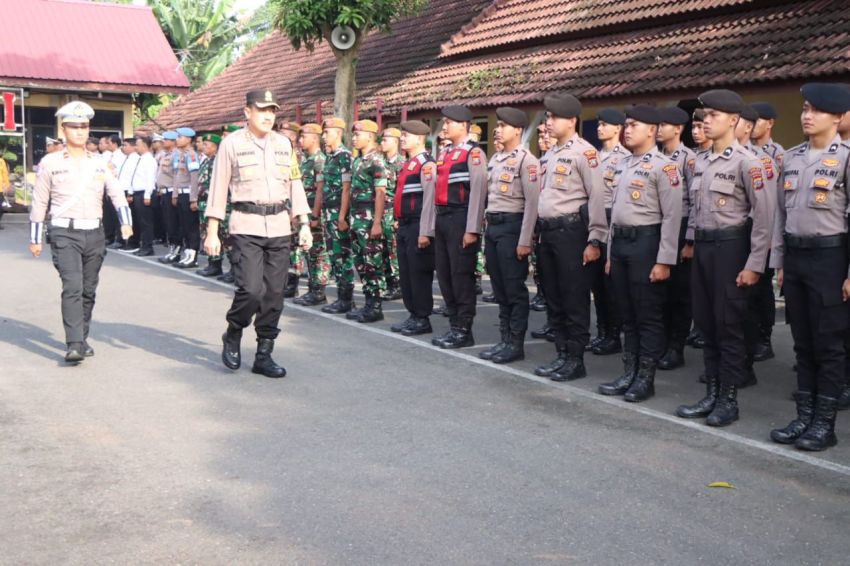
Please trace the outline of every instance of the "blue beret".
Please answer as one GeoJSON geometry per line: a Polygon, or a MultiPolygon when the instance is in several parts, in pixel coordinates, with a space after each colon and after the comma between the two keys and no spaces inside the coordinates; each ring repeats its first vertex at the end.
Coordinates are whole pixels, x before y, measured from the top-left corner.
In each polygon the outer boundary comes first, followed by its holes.
{"type": "Polygon", "coordinates": [[[850,111],[850,91],[843,85],[835,83],[807,83],[802,86],[801,91],[803,98],[820,111],[835,114],[841,114],[850,111]]]}
{"type": "Polygon", "coordinates": [[[659,109],[660,118],[661,122],[674,125],[686,125],[690,117],[686,111],[678,107],[673,107],[665,107],[659,109]]]}
{"type": "Polygon", "coordinates": [[[623,125],[625,122],[625,114],[617,109],[609,108],[601,109],[597,114],[597,118],[599,121],[614,125],[623,125]]]}
{"type": "Polygon", "coordinates": [[[181,127],[176,130],[177,135],[179,136],[183,136],[193,138],[196,134],[194,130],[188,127],[181,127]]]}
{"type": "Polygon", "coordinates": [[[760,119],[775,119],[779,117],[774,107],[770,103],[764,102],[756,102],[751,105],[757,112],[760,119]]]}
{"type": "Polygon", "coordinates": [[[636,105],[625,110],[626,117],[650,125],[657,125],[662,121],[660,111],[655,107],[644,105],[636,105]]]}
{"type": "Polygon", "coordinates": [[[164,140],[169,140],[173,141],[177,139],[178,135],[177,132],[169,130],[163,133],[162,136],[164,140]]]}

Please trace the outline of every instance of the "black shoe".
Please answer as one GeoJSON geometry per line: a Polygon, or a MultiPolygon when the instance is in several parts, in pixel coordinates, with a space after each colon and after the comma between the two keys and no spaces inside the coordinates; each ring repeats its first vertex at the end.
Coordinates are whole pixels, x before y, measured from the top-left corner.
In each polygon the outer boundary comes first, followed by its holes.
{"type": "Polygon", "coordinates": [[[67,350],[64,358],[66,362],[71,363],[78,363],[84,360],[83,350],[83,346],[81,342],[72,342],[67,345],[67,350]]]}
{"type": "Polygon", "coordinates": [[[703,349],[705,346],[705,341],[704,337],[700,334],[699,335],[695,337],[691,344],[692,347],[696,349],[703,349]]]}
{"type": "Polygon", "coordinates": [[[507,346],[510,339],[510,332],[507,324],[500,322],[500,341],[494,345],[478,353],[478,358],[489,361],[498,353],[507,346]]]}
{"type": "Polygon", "coordinates": [[[693,346],[695,340],[701,337],[701,333],[695,328],[692,329],[686,338],[685,344],[689,346],[693,346]]]}
{"type": "Polygon", "coordinates": [[[439,347],[443,349],[456,349],[474,346],[475,342],[471,331],[464,328],[456,327],[452,332],[448,338],[440,343],[439,347]]]}
{"type": "Polygon", "coordinates": [[[82,343],[82,353],[84,357],[91,357],[95,355],[95,351],[94,350],[89,344],[86,339],[82,343]]]}
{"type": "Polygon", "coordinates": [[[612,382],[604,383],[598,386],[598,392],[603,395],[612,396],[623,395],[628,391],[634,380],[638,369],[638,358],[634,353],[626,352],[623,356],[623,364],[624,370],[622,375],[612,382]]]}
{"type": "Polygon", "coordinates": [[[481,300],[486,303],[496,303],[496,299],[495,294],[491,293],[490,294],[482,295],[481,300]]]}
{"type": "Polygon", "coordinates": [[[241,365],[241,354],[240,347],[241,343],[242,331],[229,329],[222,335],[223,348],[222,351],[222,362],[228,369],[237,370],[241,365]]]}
{"type": "Polygon", "coordinates": [[[557,350],[558,354],[556,358],[551,362],[537,367],[534,372],[537,375],[543,377],[549,377],[563,367],[567,360],[568,356],[565,348],[562,347],[557,350]]]}
{"type": "Polygon", "coordinates": [[[314,288],[313,288],[304,295],[293,300],[293,303],[302,306],[315,306],[323,304],[327,304],[327,298],[323,286],[319,286],[314,288]]]}
{"type": "Polygon", "coordinates": [[[274,362],[271,356],[274,344],[274,340],[266,338],[267,339],[258,339],[258,345],[257,350],[252,368],[252,372],[258,374],[271,378],[281,378],[286,376],[286,369],[274,362]]]}
{"type": "Polygon", "coordinates": [[[196,271],[197,274],[205,277],[216,277],[223,274],[222,267],[222,259],[216,260],[208,260],[207,266],[203,268],[196,271]]]}
{"type": "Polygon", "coordinates": [[[756,362],[761,362],[775,357],[775,356],[769,336],[765,339],[763,339],[756,344],[753,354],[753,360],[756,362]]]}
{"type": "Polygon", "coordinates": [[[839,396],[837,402],[837,410],[845,410],[850,408],[850,384],[847,384],[839,396]]]}
{"type": "Polygon", "coordinates": [[[118,251],[135,254],[137,252],[141,249],[137,246],[130,245],[128,244],[123,245],[118,251]]]}
{"type": "Polygon", "coordinates": [[[438,306],[434,306],[432,309],[432,314],[438,315],[442,315],[447,316],[446,313],[446,306],[444,305],[440,305],[438,306]]]}
{"type": "Polygon", "coordinates": [[[714,427],[723,427],[731,424],[739,419],[739,411],[737,401],[737,386],[729,384],[721,384],[719,390],[716,403],[713,409],[706,419],[706,425],[714,427]]]}
{"type": "Polygon", "coordinates": [[[223,274],[216,279],[220,281],[229,284],[235,284],[235,275],[231,268],[231,270],[223,274]]]}
{"type": "Polygon", "coordinates": [[[815,399],[815,410],[814,417],[811,424],[806,431],[800,438],[796,440],[795,445],[798,449],[809,451],[822,451],[837,444],[837,438],[834,431],[836,416],[836,409],[837,399],[819,395],[815,399]]]}
{"type": "Polygon", "coordinates": [[[350,309],[346,314],[345,312],[345,318],[348,320],[357,320],[361,313],[366,309],[366,304],[361,308],[354,308],[350,309]]]}
{"type": "Polygon", "coordinates": [[[410,315],[408,318],[401,322],[391,325],[390,329],[392,332],[399,333],[414,323],[416,319],[415,315],[410,315]]]}
{"type": "Polygon", "coordinates": [[[634,380],[624,395],[624,400],[628,402],[639,402],[644,401],[654,396],[654,382],[656,370],[656,362],[649,358],[642,358],[639,363],[639,368],[634,380]]]}
{"type": "Polygon", "coordinates": [[[432,345],[442,347],[442,343],[449,339],[452,335],[454,331],[454,328],[452,328],[444,334],[440,336],[433,337],[431,341],[432,345]]]}
{"type": "Polygon", "coordinates": [[[106,249],[118,250],[122,248],[123,248],[123,244],[118,241],[116,241],[106,246],[108,248],[106,249]]]}
{"type": "Polygon", "coordinates": [[[508,340],[503,348],[490,358],[492,362],[498,364],[505,364],[515,361],[524,360],[524,334],[508,334],[508,340]]]}
{"type": "Polygon", "coordinates": [[[384,319],[384,315],[382,309],[382,298],[367,295],[366,304],[356,319],[360,323],[371,323],[380,321],[384,319]]]}
{"type": "Polygon", "coordinates": [[[606,335],[605,329],[598,327],[597,330],[597,336],[591,339],[585,347],[585,351],[592,352],[593,348],[595,347],[605,339],[606,335]]]}
{"type": "Polygon", "coordinates": [[[804,434],[813,421],[814,415],[814,396],[809,391],[797,391],[793,394],[796,405],[797,417],[788,424],[785,428],[772,430],[770,436],[773,441],[782,444],[792,444],[804,434]]]}
{"type": "Polygon", "coordinates": [[[672,348],[667,350],[667,351],[658,362],[657,367],[662,370],[672,370],[684,365],[683,349],[672,348]]]}
{"type": "Polygon", "coordinates": [[[567,359],[562,367],[551,375],[549,376],[552,381],[570,381],[585,377],[586,377],[586,369],[583,362],[583,359],[577,356],[572,356],[568,355],[567,359]]]}
{"type": "Polygon", "coordinates": [[[619,334],[610,333],[606,333],[605,337],[594,346],[592,348],[592,353],[595,355],[607,355],[619,353],[622,351],[622,346],[619,334]]]}
{"type": "Polygon", "coordinates": [[[322,308],[322,312],[333,314],[344,314],[350,312],[355,306],[353,299],[353,287],[347,287],[345,288],[338,288],[337,292],[338,298],[335,302],[322,308]]]}
{"type": "Polygon", "coordinates": [[[746,369],[748,377],[746,381],[737,388],[742,389],[756,385],[758,382],[753,366],[749,365],[746,369]]]}
{"type": "Polygon", "coordinates": [[[544,312],[546,309],[546,304],[544,296],[538,292],[533,298],[530,303],[530,309],[537,312],[544,312]]]}
{"type": "Polygon", "coordinates": [[[550,342],[554,342],[556,337],[554,330],[547,322],[543,327],[537,330],[530,331],[532,338],[539,339],[544,339],[550,342]]]}
{"type": "Polygon", "coordinates": [[[481,283],[481,277],[477,275],[476,279],[475,288],[476,295],[482,295],[483,293],[483,289],[481,283]]]}
{"type": "Polygon", "coordinates": [[[298,288],[299,278],[298,274],[290,272],[287,275],[287,281],[284,290],[284,298],[293,298],[298,296],[299,292],[298,288]]]}
{"type": "Polygon", "coordinates": [[[706,379],[706,395],[696,403],[692,405],[682,405],[677,408],[676,415],[682,418],[700,418],[707,417],[713,410],[717,400],[719,388],[719,380],[715,377],[711,377],[706,379]]]}
{"type": "Polygon", "coordinates": [[[432,327],[428,318],[418,318],[410,325],[401,331],[401,334],[405,336],[411,336],[432,333],[432,327]]]}
{"type": "Polygon", "coordinates": [[[382,295],[382,300],[387,301],[393,301],[402,299],[401,289],[394,285],[389,287],[387,291],[382,295]]]}
{"type": "Polygon", "coordinates": [[[153,249],[140,249],[132,254],[138,257],[148,257],[156,255],[153,249]]]}

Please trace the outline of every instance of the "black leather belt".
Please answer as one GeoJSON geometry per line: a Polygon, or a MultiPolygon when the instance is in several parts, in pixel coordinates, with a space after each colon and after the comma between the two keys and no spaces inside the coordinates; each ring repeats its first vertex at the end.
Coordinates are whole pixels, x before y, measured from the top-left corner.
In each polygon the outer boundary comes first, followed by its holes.
{"type": "Polygon", "coordinates": [[[745,225],[718,229],[695,229],[694,238],[695,241],[718,241],[733,240],[748,237],[749,233],[749,227],[746,223],[745,225]]]}
{"type": "Polygon", "coordinates": [[[550,231],[568,227],[579,223],[583,223],[582,215],[579,213],[573,213],[551,218],[538,218],[537,225],[538,231],[550,231]]]}
{"type": "Polygon", "coordinates": [[[441,215],[450,214],[461,211],[465,212],[469,210],[467,206],[449,206],[439,205],[435,207],[437,215],[441,215]]]}
{"type": "Polygon", "coordinates": [[[268,204],[258,204],[251,202],[236,202],[232,203],[233,210],[244,213],[265,216],[275,215],[285,211],[289,211],[291,207],[289,199],[288,199],[283,202],[268,204]]]}
{"type": "Polygon", "coordinates": [[[486,213],[486,218],[489,225],[496,225],[511,222],[521,222],[525,213],[499,212],[494,212],[492,213],[486,213]]]}
{"type": "Polygon", "coordinates": [[[616,225],[612,226],[614,239],[625,239],[634,240],[641,236],[658,235],[661,233],[661,224],[654,224],[652,225],[630,226],[620,226],[616,225]]]}
{"type": "Polygon", "coordinates": [[[796,236],[789,234],[784,234],[783,237],[786,248],[807,249],[816,249],[842,247],[846,246],[847,242],[847,234],[842,234],[826,236],[810,236],[806,237],[800,236],[796,236]]]}

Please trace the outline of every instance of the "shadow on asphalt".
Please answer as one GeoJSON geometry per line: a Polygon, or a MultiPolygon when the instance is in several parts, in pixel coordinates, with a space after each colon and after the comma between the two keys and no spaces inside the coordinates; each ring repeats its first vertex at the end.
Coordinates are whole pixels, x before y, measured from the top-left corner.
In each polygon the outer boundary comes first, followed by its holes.
{"type": "Polygon", "coordinates": [[[19,320],[4,317],[0,319],[0,341],[4,342],[11,346],[22,348],[32,353],[52,361],[58,361],[61,365],[65,365],[61,357],[64,353],[66,347],[65,343],[53,337],[51,332],[41,327],[19,320]]]}
{"type": "Polygon", "coordinates": [[[96,348],[96,342],[105,343],[117,349],[127,349],[134,348],[145,351],[153,355],[167,358],[180,363],[199,365],[222,373],[226,371],[219,361],[218,353],[212,351],[205,347],[205,342],[183,335],[176,334],[149,327],[125,323],[114,323],[94,321],[92,325],[92,346],[96,348]]]}

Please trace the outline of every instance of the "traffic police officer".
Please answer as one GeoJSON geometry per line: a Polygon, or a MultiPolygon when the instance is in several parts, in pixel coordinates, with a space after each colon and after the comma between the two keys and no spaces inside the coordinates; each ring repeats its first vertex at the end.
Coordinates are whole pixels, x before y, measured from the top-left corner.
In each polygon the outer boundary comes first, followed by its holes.
{"type": "Polygon", "coordinates": [[[779,204],[771,265],[779,270],[778,279],[784,291],[787,315],[791,328],[796,356],[797,390],[794,394],[798,416],[788,426],[771,432],[771,438],[777,443],[792,444],[803,450],[820,451],[835,445],[838,441],[834,433],[837,399],[844,387],[845,373],[844,335],[848,325],[850,290],[850,274],[848,270],[847,211],[850,176],[850,147],[842,143],[837,128],[843,114],[850,111],[850,93],[837,84],[809,83],[801,88],[804,101],[801,118],[803,131],[808,141],[786,152],[780,181],[784,194],[779,204]]]}
{"type": "Polygon", "coordinates": [[[225,366],[235,371],[241,364],[241,339],[243,330],[253,318],[258,344],[252,372],[275,378],[285,377],[287,371],[271,358],[275,340],[280,332],[278,325],[283,306],[283,290],[288,267],[292,220],[298,218],[300,222],[300,245],[306,249],[312,244],[309,223],[309,208],[303,188],[296,153],[289,139],[273,131],[277,101],[271,90],[255,90],[247,93],[244,111],[248,126],[230,135],[222,141],[215,163],[207,206],[208,232],[204,248],[210,256],[220,255],[221,245],[218,235],[218,223],[225,217],[227,201],[230,194],[233,209],[229,225],[232,253],[237,289],[227,317],[228,326],[223,338],[222,360],[225,366]]]}
{"type": "Polygon", "coordinates": [[[713,143],[711,154],[700,157],[696,165],[691,189],[692,209],[689,218],[689,228],[694,230],[694,260],[692,278],[692,294],[694,319],[705,337],[704,357],[707,392],[705,397],[695,404],[679,406],[676,413],[683,418],[707,417],[706,424],[713,426],[726,426],[738,419],[737,388],[747,381],[746,360],[745,326],[750,291],[764,271],[771,240],[774,212],[770,198],[765,195],[765,179],[761,162],[735,140],[735,128],[744,104],[739,94],[728,90],[713,90],[702,94],[700,100],[705,109],[704,133],[713,143]]]}
{"type": "Polygon", "coordinates": [[[504,107],[496,109],[497,124],[495,138],[504,148],[490,159],[486,216],[485,247],[486,265],[499,309],[500,342],[479,354],[480,358],[499,364],[524,359],[524,339],[528,324],[529,308],[529,294],[525,282],[528,275],[528,256],[532,253],[533,235],[536,223],[540,180],[539,161],[530,151],[521,145],[523,133],[528,128],[528,118],[525,112],[514,108],[504,107]]]}
{"type": "Polygon", "coordinates": [[[664,117],[659,110],[648,106],[634,106],[626,111],[624,141],[632,153],[618,165],[615,175],[617,180],[609,239],[610,264],[608,270],[613,278],[623,319],[625,336],[624,374],[613,382],[600,385],[599,392],[606,395],[624,395],[625,401],[638,402],[654,396],[654,381],[657,364],[664,352],[665,337],[663,311],[667,293],[666,286],[679,255],[678,234],[681,227],[683,181],[677,164],[657,150],[655,143],[657,130],[664,117]]]}
{"type": "Polygon", "coordinates": [[[123,190],[106,163],[98,155],[87,152],[85,147],[89,132],[89,124],[94,115],[93,109],[85,102],[75,101],[60,108],[56,113],[67,141],[66,149],[46,155],[41,161],[34,191],[30,219],[31,224],[29,250],[35,258],[41,255],[44,230],[46,223],[53,261],[62,281],[61,307],[67,347],[65,361],[75,364],[95,353],[87,342],[94,305],[99,274],[106,252],[102,219],[104,190],[118,213],[121,226],[121,239],[128,240],[132,234],[132,216],[123,190]]]}
{"type": "Polygon", "coordinates": [[[551,326],[556,336],[557,359],[536,369],[534,373],[559,381],[578,379],[586,375],[583,356],[589,337],[591,263],[600,260],[602,242],[606,240],[608,229],[605,214],[605,184],[598,154],[595,148],[576,133],[582,108],[581,103],[570,94],[549,94],[544,100],[547,116],[547,128],[554,144],[541,160],[542,187],[538,205],[539,260],[551,326]]]}

